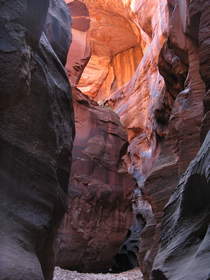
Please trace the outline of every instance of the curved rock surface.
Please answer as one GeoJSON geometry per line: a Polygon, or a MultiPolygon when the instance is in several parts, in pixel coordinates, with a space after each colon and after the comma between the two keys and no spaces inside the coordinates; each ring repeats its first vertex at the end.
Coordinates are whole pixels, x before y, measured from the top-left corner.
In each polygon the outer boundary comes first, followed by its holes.
{"type": "Polygon", "coordinates": [[[117,253],[126,236],[132,221],[132,193],[136,184],[123,165],[122,157],[125,155],[127,148],[127,135],[120,123],[119,118],[116,114],[107,108],[100,107],[93,101],[91,101],[77,89],[73,88],[76,131],[76,136],[73,151],[73,156],[72,173],[69,190],[69,208],[58,234],[58,242],[57,265],[61,267],[82,272],[98,272],[107,271],[112,265],[113,258],[117,253]]]}
{"type": "Polygon", "coordinates": [[[91,52],[91,57],[77,85],[82,92],[90,96],[101,104],[105,104],[110,107],[118,114],[123,125],[127,130],[130,144],[128,153],[127,164],[131,173],[142,183],[150,170],[153,159],[156,152],[156,132],[161,136],[165,136],[164,125],[156,121],[156,118],[163,118],[163,122],[167,122],[169,108],[164,112],[164,116],[159,116],[166,109],[162,107],[164,96],[164,79],[160,74],[158,68],[158,62],[161,50],[167,38],[168,29],[168,8],[167,1],[129,1],[121,0],[116,2],[110,1],[97,1],[85,0],[77,2],[85,4],[90,14],[91,22],[87,40],[90,44],[91,52]],[[116,36],[115,29],[119,30],[116,36]],[[97,38],[94,37],[99,34],[97,38]]]}
{"type": "MultiPolygon", "coordinates": [[[[101,271],[109,269],[121,243],[125,241],[117,257],[126,255],[132,263],[132,254],[137,252],[137,239],[140,234],[138,259],[145,279],[176,279],[198,277],[209,278],[206,262],[209,211],[208,204],[209,171],[205,159],[198,153],[198,160],[192,163],[166,208],[163,225],[168,235],[162,234],[160,249],[160,235],[165,205],[179,182],[179,178],[198,151],[210,127],[210,56],[209,52],[210,18],[210,1],[164,0],[67,0],[69,10],[72,16],[73,42],[69,52],[66,67],[70,81],[93,99],[93,101],[74,88],[77,134],[73,155],[74,159],[72,177],[70,183],[69,212],[65,218],[59,234],[57,263],[64,267],[85,271],[101,271]],[[134,204],[135,216],[129,238],[125,240],[128,229],[132,221],[131,196],[135,183],[127,173],[127,168],[138,183],[139,189],[135,191],[134,204]],[[180,261],[188,258],[189,271],[183,273],[180,261]],[[195,271],[193,266],[195,258],[203,271],[195,271]],[[172,213],[173,221],[168,221],[168,213],[172,213]],[[180,252],[184,247],[186,253],[180,258],[180,252]],[[129,145],[123,128],[127,129],[129,145]],[[200,184],[199,192],[194,185],[200,184]],[[97,106],[96,101],[102,106],[97,106]]],[[[16,279],[16,275],[25,279],[51,279],[54,263],[52,246],[55,231],[64,212],[68,185],[74,127],[69,84],[63,66],[65,62],[70,39],[69,33],[70,25],[68,11],[64,2],[56,0],[46,1],[0,0],[0,155],[0,215],[2,223],[0,230],[0,279],[16,279]]]]}
{"type": "Polygon", "coordinates": [[[136,179],[139,185],[138,212],[146,223],[141,233],[139,247],[139,262],[143,271],[145,279],[149,280],[154,258],[157,254],[160,237],[160,226],[163,214],[163,209],[175,188],[181,175],[186,169],[189,163],[195,156],[209,129],[209,66],[209,11],[210,1],[162,0],[151,1],[123,0],[115,1],[111,0],[103,1],[81,0],[89,12],[91,22],[86,42],[90,42],[91,57],[77,85],[82,91],[100,104],[111,108],[118,114],[123,125],[127,129],[129,144],[125,160],[128,170],[136,179]],[[115,34],[116,25],[120,25],[119,34],[115,34]],[[108,18],[111,25],[107,25],[108,18]],[[121,41],[117,45],[116,41],[121,41]]]}
{"type": "Polygon", "coordinates": [[[71,16],[72,20],[72,43],[69,50],[66,66],[67,73],[72,86],[76,86],[77,85],[86,66],[90,58],[91,52],[90,43],[88,39],[88,32],[90,28],[90,20],[89,11],[85,4],[79,1],[73,1],[68,4],[69,12],[71,16]]]}
{"type": "MultiPolygon", "coordinates": [[[[159,154],[153,165],[151,172],[146,181],[142,190],[146,200],[150,201],[155,220],[147,225],[142,233],[140,240],[140,252],[139,257],[146,280],[148,279],[151,271],[153,260],[158,250],[160,234],[160,226],[162,219],[164,207],[178,182],[180,177],[187,167],[189,163],[195,156],[207,132],[210,128],[206,121],[208,117],[208,98],[203,98],[208,95],[206,81],[202,79],[200,70],[201,60],[199,54],[200,48],[198,44],[199,32],[203,33],[201,24],[195,39],[192,36],[190,31],[192,22],[191,5],[184,1],[169,4],[169,14],[170,22],[169,37],[161,52],[159,60],[159,69],[165,80],[166,86],[166,97],[170,96],[174,98],[168,119],[168,123],[166,127],[168,131],[166,136],[159,141],[159,154]],[[202,109],[205,102],[206,112],[202,109]],[[148,246],[148,242],[153,245],[148,246]],[[178,86],[174,87],[175,83],[178,86]]],[[[169,104],[165,99],[163,104],[166,109],[169,104]]]]}
{"type": "Polygon", "coordinates": [[[190,164],[187,170],[181,178],[175,191],[166,206],[162,225],[160,249],[155,260],[153,268],[153,279],[188,280],[194,279],[199,280],[208,280],[210,275],[210,268],[208,264],[210,263],[210,234],[210,221],[209,223],[210,214],[210,132],[209,132],[200,150],[195,158],[190,164]]]}
{"type": "MultiPolygon", "coordinates": [[[[111,91],[116,90],[129,81],[135,71],[142,56],[141,49],[139,46],[139,42],[140,38],[137,26],[132,21],[130,4],[123,3],[127,1],[117,1],[113,6],[113,1],[77,1],[79,0],[71,1],[66,0],[74,15],[76,9],[71,7],[77,7],[77,11],[80,11],[80,15],[75,17],[75,28],[79,29],[80,25],[80,31],[75,32],[75,44],[73,40],[73,44],[79,46],[80,50],[79,52],[76,48],[74,53],[77,56],[81,50],[85,53],[90,48],[91,52],[90,59],[81,77],[76,84],[82,92],[99,100],[104,99],[109,96],[111,91]],[[87,22],[82,14],[86,9],[86,14],[91,17],[90,26],[87,26],[87,22]],[[125,68],[123,72],[121,71],[121,67],[125,68]],[[83,31],[81,31],[81,26],[83,26],[83,31]]],[[[71,65],[74,61],[73,48],[72,44],[71,58],[67,64],[67,69],[72,69],[71,65]]],[[[71,76],[69,80],[73,80],[71,76]]],[[[81,62],[76,64],[81,65],[81,62]]],[[[74,39],[74,30],[73,32],[73,37],[74,39]]],[[[86,57],[87,53],[83,55],[86,57]]],[[[74,72],[74,70],[69,71],[74,72]]]]}
{"type": "Polygon", "coordinates": [[[62,1],[53,0],[48,1],[0,0],[0,136],[0,219],[1,223],[0,230],[0,279],[49,280],[53,278],[54,262],[53,244],[56,231],[66,208],[66,204],[71,158],[71,152],[74,134],[73,110],[71,99],[69,82],[65,72],[64,66],[70,41],[69,27],[70,23],[66,4],[62,1]],[[46,16],[51,28],[45,26],[46,16]]]}

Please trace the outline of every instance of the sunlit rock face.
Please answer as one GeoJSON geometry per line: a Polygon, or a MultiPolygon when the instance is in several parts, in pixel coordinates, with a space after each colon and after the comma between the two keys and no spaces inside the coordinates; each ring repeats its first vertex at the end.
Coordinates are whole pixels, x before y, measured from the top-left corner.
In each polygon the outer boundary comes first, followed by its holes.
{"type": "Polygon", "coordinates": [[[122,157],[125,155],[127,148],[127,135],[119,121],[119,117],[109,109],[100,107],[77,89],[73,89],[75,117],[76,131],[76,136],[73,151],[73,155],[72,174],[69,187],[69,208],[58,234],[58,243],[57,264],[61,267],[84,272],[106,272],[113,264],[113,258],[117,254],[121,244],[125,239],[132,222],[132,194],[136,184],[131,175],[129,175],[123,163],[122,157]]]}
{"type": "MultiPolygon", "coordinates": [[[[90,60],[84,71],[80,80],[77,80],[77,85],[82,92],[94,98],[99,101],[109,97],[111,92],[112,92],[119,88],[130,80],[136,69],[142,56],[142,51],[139,45],[140,37],[138,28],[131,18],[132,11],[130,5],[127,1],[123,2],[119,1],[113,5],[112,1],[103,2],[99,1],[92,2],[90,1],[74,1],[67,1],[70,8],[73,6],[81,6],[80,11],[82,11],[82,6],[86,6],[91,19],[90,23],[90,27],[86,34],[87,42],[89,43],[84,43],[85,38],[81,43],[81,32],[74,35],[74,28],[73,31],[73,38],[75,37],[78,46],[78,39],[80,42],[80,47],[85,48],[85,44],[88,44],[91,50],[91,55],[90,60]],[[122,71],[121,70],[124,65],[127,65],[126,70],[122,71]]],[[[73,44],[69,56],[72,57],[72,63],[70,58],[66,69],[71,68],[74,58],[73,50],[74,46],[73,44]]],[[[83,32],[83,38],[85,35],[83,30],[83,32]]]]}
{"type": "Polygon", "coordinates": [[[88,36],[91,52],[90,59],[81,76],[77,85],[82,91],[103,106],[107,106],[115,111],[119,115],[121,123],[127,129],[129,144],[125,160],[128,169],[138,182],[140,195],[138,199],[139,213],[145,221],[144,229],[141,233],[139,247],[139,262],[143,271],[145,279],[149,280],[154,258],[157,253],[160,239],[160,225],[162,220],[164,207],[178,182],[179,178],[196,154],[209,129],[209,91],[209,21],[208,17],[210,1],[191,1],[179,0],[171,1],[167,0],[115,1],[100,1],[82,0],[89,11],[91,21],[88,36]],[[120,34],[115,33],[117,21],[120,34]],[[108,16],[110,25],[106,26],[108,16]]]}
{"type": "MultiPolygon", "coordinates": [[[[158,60],[161,49],[167,37],[168,29],[168,7],[166,1],[91,1],[85,0],[83,1],[70,1],[69,5],[83,5],[85,4],[90,16],[90,27],[87,33],[87,40],[91,50],[90,59],[78,81],[77,85],[83,93],[88,95],[93,99],[112,108],[120,117],[121,122],[127,129],[130,144],[127,162],[130,172],[134,174],[139,181],[143,182],[146,175],[152,166],[147,159],[153,159],[153,155],[156,151],[156,142],[154,130],[156,123],[153,116],[154,110],[161,110],[162,92],[164,85],[164,81],[158,70],[158,60]]],[[[74,61],[74,57],[70,49],[69,59],[74,61]]],[[[161,135],[165,133],[162,128],[158,130],[161,135]]],[[[67,69],[72,66],[67,62],[67,69]]]]}
{"type": "Polygon", "coordinates": [[[67,73],[72,86],[76,86],[81,77],[83,71],[90,58],[90,44],[87,38],[88,36],[88,31],[90,27],[90,21],[89,12],[85,4],[84,4],[79,1],[74,1],[68,4],[69,13],[72,19],[71,29],[72,33],[72,42],[71,46],[69,50],[66,66],[67,73]]]}
{"type": "MultiPolygon", "coordinates": [[[[59,231],[58,237],[56,262],[60,267],[86,272],[97,272],[106,271],[113,266],[113,259],[125,239],[133,220],[132,207],[132,194],[136,184],[131,175],[129,175],[123,159],[127,151],[127,133],[120,123],[119,116],[108,108],[103,108],[83,94],[77,88],[73,88],[76,129],[76,138],[74,144],[72,177],[69,186],[69,210],[59,231]]],[[[91,29],[90,22],[90,13],[86,4],[79,1],[72,1],[67,4],[72,18],[72,27],[73,39],[66,64],[67,74],[72,85],[77,85],[89,60],[93,59],[91,45],[89,38],[91,29]]],[[[120,67],[117,58],[114,62],[116,68],[120,67]]],[[[97,66],[99,58],[103,62],[104,57],[97,57],[97,66]]],[[[100,51],[98,44],[96,44],[96,48],[100,51]]],[[[110,59],[107,54],[106,58],[110,59]]]]}

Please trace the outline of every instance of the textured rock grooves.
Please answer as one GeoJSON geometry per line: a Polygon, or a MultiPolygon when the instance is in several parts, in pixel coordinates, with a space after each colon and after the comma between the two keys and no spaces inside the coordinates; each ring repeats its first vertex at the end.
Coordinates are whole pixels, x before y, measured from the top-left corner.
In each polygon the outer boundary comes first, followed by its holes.
{"type": "Polygon", "coordinates": [[[113,258],[118,252],[120,246],[125,239],[132,222],[132,193],[136,184],[123,165],[122,156],[126,153],[127,145],[127,136],[119,121],[119,117],[113,112],[107,108],[103,108],[92,102],[78,90],[74,88],[73,91],[76,129],[76,136],[74,144],[73,153],[72,174],[70,182],[69,199],[69,209],[66,215],[58,236],[58,247],[57,264],[62,267],[84,272],[100,272],[107,271],[112,265],[113,258]]]}
{"type": "Polygon", "coordinates": [[[162,225],[161,244],[160,249],[154,263],[153,272],[153,279],[194,279],[198,280],[205,279],[209,279],[210,273],[209,263],[210,259],[209,253],[210,249],[209,235],[210,223],[209,219],[210,215],[210,157],[210,131],[207,137],[195,159],[190,164],[187,170],[182,177],[175,191],[169,201],[165,209],[165,214],[162,225]]]}
{"type": "Polygon", "coordinates": [[[71,91],[64,67],[70,43],[69,16],[64,1],[51,0],[51,1],[0,0],[0,223],[0,279],[48,280],[52,279],[54,267],[54,254],[53,245],[56,231],[65,211],[66,206],[68,183],[74,134],[74,122],[71,98],[71,91]]]}
{"type": "MultiPolygon", "coordinates": [[[[130,173],[137,180],[139,188],[135,193],[135,211],[141,219],[141,231],[138,257],[140,266],[146,280],[150,278],[154,259],[158,251],[160,239],[160,226],[163,218],[164,208],[179,181],[180,177],[198,151],[209,129],[210,117],[209,108],[210,80],[210,57],[209,46],[210,22],[209,18],[210,4],[208,0],[201,1],[169,0],[114,1],[110,0],[102,1],[82,0],[84,1],[68,1],[72,5],[84,5],[90,18],[90,24],[85,31],[85,43],[76,39],[76,44],[81,48],[90,50],[88,55],[81,52],[79,58],[81,62],[78,72],[73,74],[79,77],[74,85],[101,105],[109,107],[119,116],[122,124],[127,129],[129,145],[124,160],[130,173]]],[[[153,279],[165,279],[161,273],[153,272],[153,279]]],[[[184,280],[189,278],[186,274],[184,280]]],[[[179,280],[179,278],[168,278],[179,280]]]]}
{"type": "MultiPolygon", "coordinates": [[[[132,213],[132,193],[136,187],[136,183],[132,176],[128,174],[124,159],[128,147],[127,135],[119,120],[118,115],[108,108],[104,108],[98,105],[95,101],[91,101],[88,97],[82,94],[78,88],[73,88],[76,131],[76,138],[74,143],[73,156],[72,175],[69,186],[69,208],[59,232],[57,240],[57,264],[61,267],[84,272],[104,272],[109,270],[113,265],[117,266],[117,260],[114,258],[117,254],[121,245],[125,240],[133,220],[132,213]]],[[[91,44],[88,39],[90,15],[87,6],[79,1],[71,1],[68,5],[72,17],[73,37],[73,41],[69,53],[66,68],[72,85],[77,85],[90,58],[90,48],[91,44]]],[[[97,44],[96,49],[101,50],[97,44]]]]}
{"type": "MultiPolygon", "coordinates": [[[[153,231],[152,239],[145,237],[149,232],[151,235],[151,230],[146,228],[140,241],[140,261],[143,266],[143,271],[145,275],[145,279],[149,278],[153,260],[158,250],[160,224],[162,220],[163,209],[180,177],[187,167],[189,163],[194,157],[202,142],[201,138],[202,132],[201,128],[206,121],[204,117],[203,104],[204,98],[208,91],[208,86],[207,81],[202,74],[202,53],[200,41],[205,27],[197,22],[199,28],[196,35],[191,33],[196,31],[191,25],[195,21],[191,12],[194,8],[198,13],[199,7],[192,7],[193,2],[189,7],[185,1],[181,1],[178,3],[169,5],[169,38],[162,49],[159,61],[159,69],[166,82],[166,94],[175,97],[168,121],[168,133],[164,140],[160,144],[160,151],[157,160],[154,162],[152,171],[145,183],[143,189],[144,194],[150,199],[156,222],[153,231]],[[152,240],[153,246],[148,248],[148,239],[152,240]],[[176,89],[174,91],[174,84],[177,84],[176,89]],[[167,77],[172,77],[172,81],[167,77]]],[[[184,277],[184,279],[191,279],[189,271],[184,277]]],[[[168,279],[181,279],[181,275],[173,277],[168,279]]],[[[209,6],[208,1],[204,1],[209,6]]],[[[205,12],[202,9],[201,13],[205,12]]]]}
{"type": "MultiPolygon", "coordinates": [[[[0,222],[0,280],[52,280],[55,262],[63,268],[77,270],[82,273],[63,271],[61,277],[98,279],[115,279],[113,275],[84,275],[83,272],[107,272],[111,267],[114,272],[132,268],[138,261],[145,280],[210,280],[209,232],[210,160],[210,5],[210,0],[67,0],[67,5],[61,0],[0,0],[0,222]],[[70,49],[70,28],[73,37],[70,49]],[[60,226],[56,241],[54,235],[60,226]],[[72,149],[76,126],[75,144],[72,149]],[[72,26],[69,20],[69,13],[72,17],[72,26]],[[71,160],[73,164],[70,178],[71,160]],[[69,79],[72,85],[72,94],[69,83],[69,79]],[[72,103],[75,109],[74,119],[72,103]]],[[[118,275],[116,279],[136,279],[136,270],[118,275]]]]}
{"type": "Polygon", "coordinates": [[[131,79],[137,67],[142,56],[142,51],[140,45],[140,37],[138,28],[132,20],[130,13],[129,5],[124,5],[121,1],[113,6],[113,1],[97,1],[93,2],[89,1],[67,1],[73,18],[73,43],[70,51],[69,60],[67,64],[67,68],[70,74],[70,79],[82,92],[95,98],[95,100],[102,100],[110,96],[110,93],[120,88],[131,79]],[[80,79],[75,79],[72,69],[79,68],[87,60],[88,54],[90,59],[80,79]],[[91,20],[90,26],[88,20],[89,16],[91,20]],[[84,57],[81,58],[82,52],[84,57]],[[126,69],[123,65],[127,65],[126,69]],[[125,11],[128,7],[128,12],[125,11]],[[77,60],[75,63],[75,56],[77,60]],[[121,70],[123,66],[124,71],[121,70]]]}

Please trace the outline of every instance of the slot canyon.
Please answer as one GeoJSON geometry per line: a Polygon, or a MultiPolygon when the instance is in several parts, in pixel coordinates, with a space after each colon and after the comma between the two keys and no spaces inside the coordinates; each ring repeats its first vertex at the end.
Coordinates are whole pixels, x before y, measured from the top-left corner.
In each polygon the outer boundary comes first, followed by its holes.
{"type": "Polygon", "coordinates": [[[190,280],[210,280],[210,48],[210,0],[20,0],[0,0],[0,222],[0,280],[190,280]]]}

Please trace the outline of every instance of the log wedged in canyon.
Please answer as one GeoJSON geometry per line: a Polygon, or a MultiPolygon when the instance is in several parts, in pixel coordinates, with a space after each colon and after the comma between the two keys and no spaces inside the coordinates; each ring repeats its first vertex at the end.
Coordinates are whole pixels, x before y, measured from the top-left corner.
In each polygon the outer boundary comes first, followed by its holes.
{"type": "Polygon", "coordinates": [[[74,120],[70,86],[64,67],[71,37],[69,27],[70,21],[68,11],[65,2],[53,0],[49,1],[0,0],[0,151],[0,219],[1,223],[0,230],[0,279],[49,280],[53,278],[54,262],[53,244],[56,231],[66,208],[67,193],[74,133],[74,120]],[[51,27],[45,25],[45,20],[51,27]]]}

